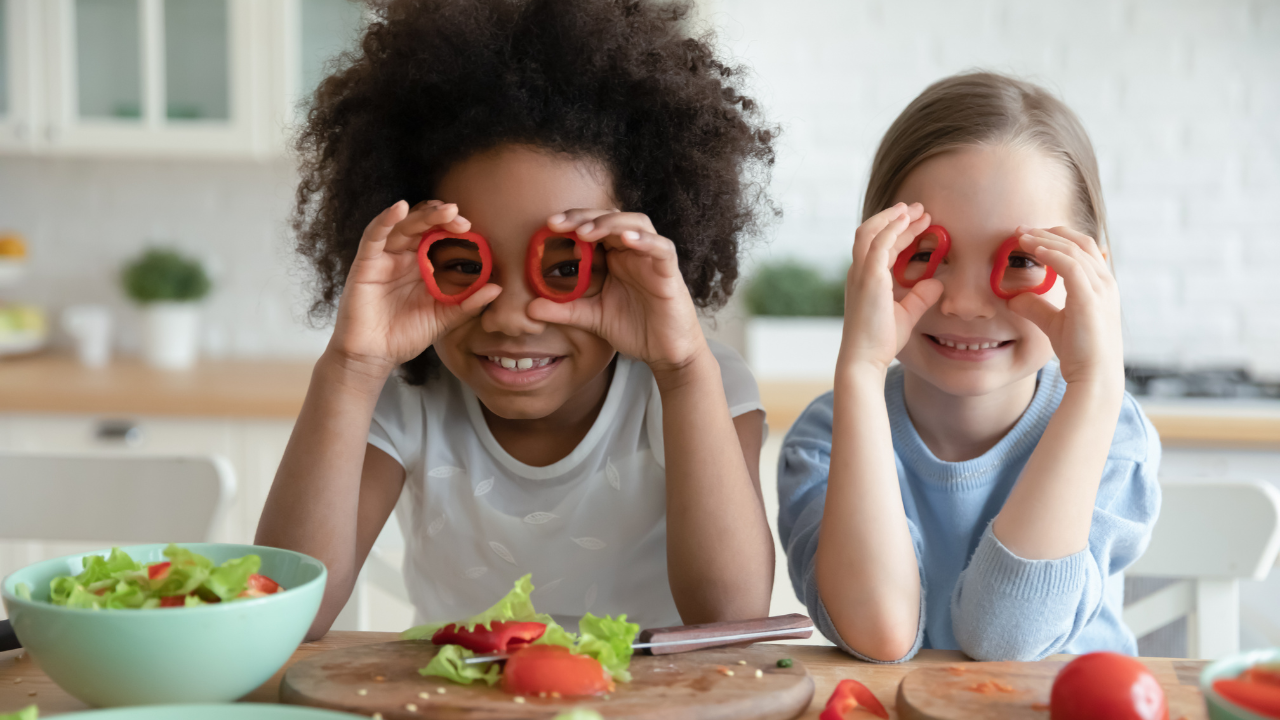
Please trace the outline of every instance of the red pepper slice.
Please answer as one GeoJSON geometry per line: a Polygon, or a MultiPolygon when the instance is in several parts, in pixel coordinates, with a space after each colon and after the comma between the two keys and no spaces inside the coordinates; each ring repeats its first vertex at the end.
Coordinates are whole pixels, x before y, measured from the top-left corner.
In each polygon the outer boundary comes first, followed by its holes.
{"type": "Polygon", "coordinates": [[[580,240],[574,233],[559,233],[545,227],[533,235],[529,243],[526,258],[526,276],[530,285],[538,295],[558,303],[566,303],[581,297],[589,288],[594,249],[594,244],[580,240]],[[580,252],[577,281],[573,290],[567,293],[554,290],[548,286],[543,276],[542,265],[546,241],[553,237],[565,237],[573,240],[580,252]]]}
{"type": "Polygon", "coordinates": [[[438,230],[424,233],[417,250],[417,257],[422,277],[428,291],[438,302],[451,305],[459,304],[476,292],[487,283],[491,275],[493,267],[492,255],[488,244],[483,236],[472,232],[456,233],[438,230]],[[481,259],[482,268],[478,278],[462,292],[452,295],[445,294],[439,287],[434,278],[434,268],[428,256],[428,251],[431,245],[440,240],[445,238],[466,240],[475,243],[481,259]]]}
{"type": "Polygon", "coordinates": [[[893,265],[893,276],[902,287],[911,288],[921,280],[932,278],[938,266],[950,251],[951,241],[948,233],[942,225],[932,225],[925,229],[906,249],[899,253],[893,265]],[[905,272],[912,256],[918,251],[921,240],[930,235],[938,237],[938,246],[932,252],[926,270],[921,277],[911,280],[905,278],[905,272]]]}
{"type": "Polygon", "coordinates": [[[266,576],[254,573],[250,575],[247,581],[247,588],[238,596],[244,598],[252,598],[261,597],[281,591],[281,586],[273,580],[266,576]]]}
{"type": "Polygon", "coordinates": [[[1048,291],[1056,282],[1057,274],[1053,268],[1046,265],[1046,275],[1043,281],[1037,286],[1010,292],[1003,289],[1002,284],[1004,275],[1008,267],[1009,255],[1019,247],[1019,235],[1013,235],[1006,239],[996,251],[990,282],[991,289],[999,298],[1007,300],[1025,292],[1029,292],[1040,295],[1048,291]]]}
{"type": "Polygon", "coordinates": [[[488,630],[482,625],[477,625],[473,630],[466,630],[451,624],[440,629],[432,636],[432,643],[436,645],[455,644],[481,654],[510,652],[525,646],[542,636],[546,629],[546,624],[533,622],[493,621],[488,630]]]}
{"type": "Polygon", "coordinates": [[[1269,717],[1280,718],[1280,687],[1241,679],[1218,679],[1213,684],[1213,688],[1217,693],[1233,703],[1249,710],[1269,717]]]}
{"type": "Polygon", "coordinates": [[[173,596],[167,596],[160,598],[160,607],[185,607],[185,596],[181,595],[175,595],[173,596]]]}
{"type": "Polygon", "coordinates": [[[162,580],[168,577],[172,562],[166,561],[147,566],[149,580],[162,580]]]}
{"type": "Polygon", "coordinates": [[[854,709],[860,707],[873,714],[886,720],[889,716],[885,708],[870,690],[858,681],[850,679],[840,681],[819,717],[819,720],[847,720],[854,709]]]}
{"type": "Polygon", "coordinates": [[[570,653],[567,647],[552,645],[531,645],[512,655],[507,661],[502,677],[503,687],[507,692],[520,695],[536,695],[557,693],[563,697],[605,694],[614,690],[613,682],[600,663],[590,656],[570,653]]]}

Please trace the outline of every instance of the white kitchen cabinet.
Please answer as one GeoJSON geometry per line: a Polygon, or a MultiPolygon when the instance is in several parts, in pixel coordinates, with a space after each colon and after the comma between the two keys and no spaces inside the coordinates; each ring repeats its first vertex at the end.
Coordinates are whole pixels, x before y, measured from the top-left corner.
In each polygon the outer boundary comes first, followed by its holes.
{"type": "Polygon", "coordinates": [[[361,5],[351,0],[0,0],[0,154],[262,158],[283,155],[309,96],[322,77],[331,59],[354,45],[367,19],[361,5]]]}

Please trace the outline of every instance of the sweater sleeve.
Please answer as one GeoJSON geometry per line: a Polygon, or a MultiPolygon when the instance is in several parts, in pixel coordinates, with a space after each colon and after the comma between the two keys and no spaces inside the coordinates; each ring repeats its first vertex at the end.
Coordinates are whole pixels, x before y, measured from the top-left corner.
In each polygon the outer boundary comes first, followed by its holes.
{"type": "Polygon", "coordinates": [[[1095,502],[1087,548],[1075,554],[1054,560],[1029,560],[1016,556],[997,539],[988,524],[965,570],[960,575],[951,598],[952,625],[957,642],[965,653],[978,660],[1037,660],[1062,651],[1097,617],[1106,601],[1106,579],[1133,563],[1147,547],[1160,505],[1160,489],[1157,478],[1160,455],[1159,436],[1131,397],[1127,396],[1095,502]]]}
{"type": "MultiPolygon", "coordinates": [[[[806,606],[810,616],[823,635],[848,654],[866,662],[883,663],[857,652],[841,637],[817,591],[815,558],[829,474],[833,396],[829,393],[814,401],[798,419],[785,438],[779,459],[778,476],[779,511],[778,524],[780,539],[787,556],[789,576],[796,595],[806,606]]],[[[902,662],[914,656],[922,646],[924,634],[926,589],[924,572],[920,562],[922,555],[922,537],[915,523],[908,516],[908,523],[920,573],[921,583],[919,621],[915,642],[906,655],[894,662],[902,662]]]]}

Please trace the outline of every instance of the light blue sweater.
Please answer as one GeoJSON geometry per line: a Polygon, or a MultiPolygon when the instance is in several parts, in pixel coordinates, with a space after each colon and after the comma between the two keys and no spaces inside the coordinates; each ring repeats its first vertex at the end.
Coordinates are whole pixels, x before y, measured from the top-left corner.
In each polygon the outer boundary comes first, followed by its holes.
{"type": "MultiPolygon", "coordinates": [[[[1040,371],[1033,401],[1011,431],[983,456],[958,463],[940,461],[922,442],[904,408],[902,367],[890,369],[885,390],[901,493],[920,571],[921,591],[920,623],[913,648],[899,661],[911,658],[921,648],[958,649],[979,660],[1036,660],[1051,654],[1108,650],[1136,654],[1136,640],[1122,620],[1123,570],[1144,552],[1159,510],[1161,494],[1156,477],[1161,453],[1158,435],[1134,399],[1126,394],[1096,500],[1087,550],[1056,560],[1025,560],[1011,553],[989,529],[1062,399],[1066,386],[1055,360],[1040,371]]],[[[871,660],[853,650],[838,634],[816,590],[815,557],[828,480],[832,433],[833,393],[826,393],[811,404],[786,435],[779,463],[779,532],[787,555],[792,585],[820,630],[842,649],[860,659],[871,660]]]]}

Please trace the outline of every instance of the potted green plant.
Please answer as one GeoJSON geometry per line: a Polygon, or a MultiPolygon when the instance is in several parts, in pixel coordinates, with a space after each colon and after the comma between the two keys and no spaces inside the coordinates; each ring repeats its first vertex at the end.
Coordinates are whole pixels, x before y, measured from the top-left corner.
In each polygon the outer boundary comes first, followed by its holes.
{"type": "Polygon", "coordinates": [[[746,357],[757,378],[784,380],[829,380],[833,377],[842,331],[845,276],[843,272],[833,277],[799,261],[789,259],[764,264],[758,267],[749,280],[744,292],[746,306],[750,314],[746,329],[746,357]]]}
{"type": "Polygon", "coordinates": [[[143,355],[148,364],[162,369],[185,369],[194,365],[198,353],[199,339],[199,302],[211,290],[211,282],[200,262],[170,249],[151,247],[124,267],[121,277],[126,294],[141,306],[144,320],[143,355]]]}

